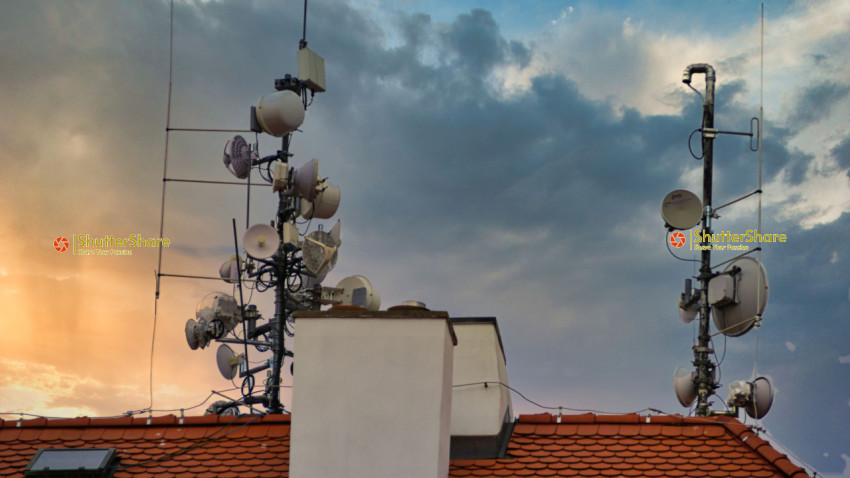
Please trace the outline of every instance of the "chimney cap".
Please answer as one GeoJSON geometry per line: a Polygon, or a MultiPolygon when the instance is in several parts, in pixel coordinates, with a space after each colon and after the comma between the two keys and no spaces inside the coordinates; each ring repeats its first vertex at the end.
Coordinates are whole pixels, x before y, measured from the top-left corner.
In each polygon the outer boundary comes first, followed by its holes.
{"type": "Polygon", "coordinates": [[[420,301],[412,300],[405,300],[399,305],[393,306],[388,308],[388,310],[428,310],[425,303],[420,301]]]}

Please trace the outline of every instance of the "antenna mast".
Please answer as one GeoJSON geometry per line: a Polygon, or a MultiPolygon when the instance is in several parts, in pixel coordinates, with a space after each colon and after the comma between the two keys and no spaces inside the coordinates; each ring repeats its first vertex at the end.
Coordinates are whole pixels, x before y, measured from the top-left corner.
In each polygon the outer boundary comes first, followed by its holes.
{"type": "MultiPolygon", "coordinates": [[[[714,127],[716,72],[710,64],[698,63],[687,66],[683,74],[683,82],[703,98],[703,114],[701,127],[696,130],[702,134],[702,156],[693,156],[703,161],[703,192],[702,205],[694,193],[684,190],[676,190],[668,194],[662,202],[661,212],[669,231],[691,229],[701,222],[702,227],[694,241],[701,255],[698,279],[700,284],[698,289],[692,290],[691,279],[685,279],[685,290],[679,303],[682,321],[689,322],[699,313],[697,342],[693,345],[695,371],[689,372],[680,368],[674,372],[674,389],[679,402],[687,408],[696,400],[696,416],[705,416],[721,414],[737,416],[740,407],[744,407],[748,415],[758,419],[764,416],[772,405],[773,395],[771,382],[762,376],[750,382],[737,381],[730,384],[727,402],[733,411],[712,411],[709,399],[719,387],[716,377],[716,363],[712,361],[710,318],[714,319],[719,334],[735,337],[744,334],[754,327],[760,325],[768,294],[767,276],[761,262],[745,256],[753,252],[761,252],[761,231],[756,233],[759,246],[752,250],[747,246],[722,242],[754,242],[749,229],[746,235],[724,232],[712,235],[712,219],[719,218],[717,211],[753,195],[759,194],[759,225],[760,229],[761,165],[759,160],[759,185],[757,190],[719,206],[713,207],[712,187],[713,179],[713,141],[720,134],[750,136],[750,150],[761,152],[761,118],[751,118],[750,132],[720,131],[714,127]],[[714,249],[747,251],[712,267],[711,253],[714,249]],[[705,74],[705,96],[690,85],[694,74],[705,74]],[[713,268],[729,263],[723,272],[713,272],[713,268]],[[756,148],[752,146],[756,135],[756,148]]],[[[687,242],[683,233],[675,231],[669,243],[678,249],[687,242]]]]}
{"type": "MultiPolygon", "coordinates": [[[[713,154],[713,141],[717,134],[714,128],[714,105],[716,73],[711,65],[702,63],[689,65],[683,73],[683,83],[690,85],[693,73],[705,73],[706,89],[703,104],[702,135],[703,161],[703,203],[702,224],[703,234],[711,235],[713,154]]],[[[711,306],[708,300],[704,300],[701,306],[698,338],[698,342],[694,346],[694,364],[697,368],[696,384],[697,388],[697,415],[706,416],[710,414],[708,398],[713,394],[717,387],[714,377],[715,364],[710,360],[710,355],[713,351],[710,347],[710,339],[709,321],[711,306]]],[[[711,247],[702,250],[699,280],[702,297],[708,298],[709,281],[712,277],[711,264],[711,247]]]]}

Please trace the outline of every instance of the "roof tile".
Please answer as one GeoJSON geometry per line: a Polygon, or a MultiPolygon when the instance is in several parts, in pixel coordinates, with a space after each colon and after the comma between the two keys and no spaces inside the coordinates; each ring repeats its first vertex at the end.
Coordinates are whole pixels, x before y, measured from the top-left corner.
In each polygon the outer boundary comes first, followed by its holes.
{"type": "Polygon", "coordinates": [[[554,418],[551,414],[545,413],[539,413],[541,414],[525,415],[520,415],[519,421],[525,423],[532,423],[545,424],[552,423],[554,418]]]}
{"type": "MultiPolygon", "coordinates": [[[[685,476],[774,477],[790,476],[800,478],[806,474],[736,419],[718,417],[694,419],[677,416],[654,416],[649,418],[637,415],[564,415],[559,418],[549,414],[521,415],[508,444],[508,457],[497,459],[453,460],[450,466],[450,477],[584,476],[608,477],[655,476],[681,477],[685,476]]],[[[233,477],[288,476],[291,418],[287,415],[269,415],[261,417],[186,417],[182,422],[174,415],[139,418],[123,417],[107,419],[24,420],[20,429],[15,421],[0,421],[0,477],[18,476],[38,446],[117,446],[124,468],[116,474],[116,478],[181,475],[233,477]],[[151,460],[160,460],[143,466],[135,466],[151,460]]]]}

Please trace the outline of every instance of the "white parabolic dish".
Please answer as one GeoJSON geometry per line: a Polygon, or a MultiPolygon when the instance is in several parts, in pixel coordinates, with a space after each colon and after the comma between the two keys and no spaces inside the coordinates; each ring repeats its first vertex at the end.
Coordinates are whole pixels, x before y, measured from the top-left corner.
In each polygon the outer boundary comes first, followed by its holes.
{"type": "Polygon", "coordinates": [[[252,257],[258,259],[267,259],[273,256],[278,250],[280,243],[280,239],[277,232],[273,227],[263,224],[257,224],[249,228],[245,233],[243,237],[243,242],[246,252],[252,257]]]}
{"type": "Polygon", "coordinates": [[[752,258],[744,257],[734,261],[727,266],[725,272],[729,274],[735,267],[740,268],[739,272],[733,276],[734,282],[734,300],[725,306],[716,306],[712,308],[712,316],[718,331],[728,336],[735,337],[745,334],[755,325],[756,318],[762,314],[766,306],[769,292],[769,285],[767,276],[764,266],[752,258]]]}
{"type": "Polygon", "coordinates": [[[240,357],[237,357],[231,348],[226,344],[221,344],[217,350],[216,359],[217,365],[220,372],[225,379],[232,380],[236,375],[241,361],[240,357]]]}
{"type": "Polygon", "coordinates": [[[682,230],[688,230],[699,224],[702,217],[702,204],[699,198],[693,193],[689,191],[680,189],[681,190],[675,190],[667,194],[662,201],[661,208],[661,213],[662,217],[669,226],[675,229],[682,230]]]}

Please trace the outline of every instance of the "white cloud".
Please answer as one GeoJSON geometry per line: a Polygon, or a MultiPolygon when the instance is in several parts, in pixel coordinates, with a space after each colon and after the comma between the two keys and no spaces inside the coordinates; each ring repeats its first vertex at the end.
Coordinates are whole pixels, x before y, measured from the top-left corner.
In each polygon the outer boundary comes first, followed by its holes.
{"type": "Polygon", "coordinates": [[[840,356],[838,359],[840,363],[845,364],[850,364],[850,355],[845,355],[847,356],[840,356]]]}
{"type": "Polygon", "coordinates": [[[791,352],[795,352],[796,348],[796,345],[793,343],[789,341],[786,341],[785,345],[787,349],[791,352]]]}
{"type": "MultiPolygon", "coordinates": [[[[707,31],[697,39],[693,34],[657,31],[632,18],[619,18],[600,10],[586,9],[555,22],[541,33],[529,68],[502,72],[503,91],[513,91],[528,87],[532,77],[547,73],[560,74],[576,82],[582,93],[594,100],[604,101],[617,108],[626,107],[635,108],[645,115],[678,113],[684,88],[680,81],[682,69],[690,63],[709,62],[718,69],[718,87],[745,79],[747,86],[740,99],[753,107],[753,115],[758,114],[760,33],[758,15],[734,32],[713,38],[707,31]],[[584,48],[593,43],[598,48],[584,48]]],[[[850,16],[850,3],[843,1],[826,1],[815,4],[803,3],[787,15],[765,22],[765,118],[771,123],[785,126],[799,99],[799,92],[814,81],[845,83],[850,71],[850,50],[836,45],[846,43],[847,29],[844,20],[850,16]]],[[[801,151],[815,156],[802,184],[789,184],[788,178],[780,174],[775,181],[765,185],[765,204],[781,205],[779,219],[795,222],[807,229],[833,222],[850,209],[850,181],[829,154],[830,149],[850,133],[846,118],[850,111],[850,98],[843,98],[831,107],[831,112],[810,127],[793,131],[790,144],[801,151]]],[[[693,86],[702,92],[703,77],[696,76],[693,86]]],[[[765,137],[773,133],[766,127],[765,137]]]]}

